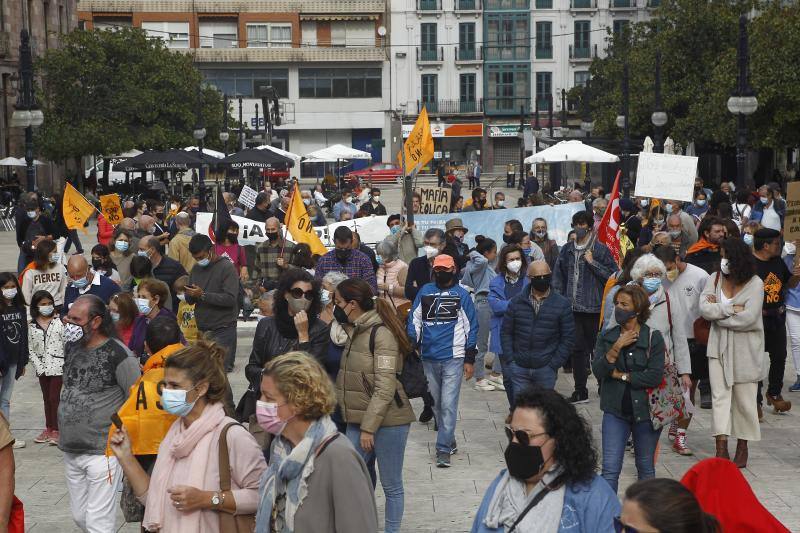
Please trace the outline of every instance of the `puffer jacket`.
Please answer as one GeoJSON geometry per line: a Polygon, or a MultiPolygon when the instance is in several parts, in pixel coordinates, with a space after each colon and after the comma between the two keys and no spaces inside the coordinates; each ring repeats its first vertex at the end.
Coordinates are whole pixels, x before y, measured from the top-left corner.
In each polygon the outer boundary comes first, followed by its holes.
{"type": "Polygon", "coordinates": [[[33,319],[28,323],[28,331],[30,360],[37,376],[61,376],[63,372],[65,342],[63,338],[64,327],[60,319],[54,318],[50,323],[46,331],[33,319]]]}
{"type": "Polygon", "coordinates": [[[346,326],[350,339],[344,350],[336,383],[337,398],[344,420],[348,423],[359,424],[362,430],[374,434],[379,428],[410,424],[415,418],[412,408],[401,385],[397,379],[397,374],[402,371],[403,360],[396,339],[390,330],[383,325],[383,321],[376,310],[366,311],[352,326],[346,326]],[[374,355],[370,350],[369,342],[373,326],[379,326],[375,332],[374,355]]]}
{"type": "Polygon", "coordinates": [[[401,305],[410,302],[406,298],[389,293],[388,286],[391,285],[395,291],[399,288],[403,290],[407,278],[408,270],[408,264],[398,258],[388,263],[380,264],[376,272],[377,283],[386,285],[387,289],[380,293],[380,296],[384,297],[391,302],[397,307],[401,305]]]}

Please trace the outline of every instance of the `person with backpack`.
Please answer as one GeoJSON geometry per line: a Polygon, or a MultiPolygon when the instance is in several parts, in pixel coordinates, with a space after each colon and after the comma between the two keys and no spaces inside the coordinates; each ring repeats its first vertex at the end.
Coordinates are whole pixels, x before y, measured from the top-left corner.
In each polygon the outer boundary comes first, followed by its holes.
{"type": "MultiPolygon", "coordinates": [[[[393,307],[387,300],[376,298],[369,284],[359,279],[348,279],[339,283],[334,293],[334,317],[347,333],[349,338],[344,350],[336,383],[336,395],[347,427],[346,434],[366,463],[370,464],[373,457],[377,460],[383,489],[386,499],[385,532],[400,532],[404,504],[404,492],[402,476],[404,453],[411,423],[415,416],[405,392],[398,379],[406,355],[411,352],[411,346],[403,325],[393,307]]],[[[371,471],[373,486],[376,482],[375,473],[371,471]]]]}

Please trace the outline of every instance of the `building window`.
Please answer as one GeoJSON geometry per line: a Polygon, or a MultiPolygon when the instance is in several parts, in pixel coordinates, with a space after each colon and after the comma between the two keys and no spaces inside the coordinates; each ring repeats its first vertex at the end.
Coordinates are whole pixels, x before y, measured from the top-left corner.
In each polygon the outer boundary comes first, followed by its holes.
{"type": "Polygon", "coordinates": [[[535,5],[536,9],[552,9],[553,7],[553,0],[536,0],[535,5]]]}
{"type": "Polygon", "coordinates": [[[288,69],[209,69],[201,71],[207,83],[216,87],[221,93],[236,97],[263,97],[263,88],[269,86],[274,87],[280,98],[288,98],[288,69]]]}
{"type": "Polygon", "coordinates": [[[529,59],[530,53],[530,38],[529,17],[528,13],[503,13],[501,14],[489,14],[486,18],[484,47],[486,60],[512,60],[529,59]]]}
{"type": "MultiPolygon", "coordinates": [[[[59,33],[61,34],[65,33],[64,21],[65,21],[64,9],[64,5],[59,5],[58,12],[59,19],[58,20],[59,33]]],[[[0,15],[0,24],[2,24],[2,15],[0,15]]],[[[0,10],[2,10],[2,3],[0,0],[0,10]]]]}
{"type": "Polygon", "coordinates": [[[487,66],[486,85],[484,95],[485,111],[489,114],[518,114],[521,106],[526,110],[530,110],[530,75],[529,64],[491,64],[487,66]]]}
{"type": "Polygon", "coordinates": [[[552,92],[552,72],[536,72],[536,91],[537,105],[539,110],[549,110],[550,100],[552,92]]]}
{"type": "Polygon", "coordinates": [[[590,21],[575,21],[574,26],[574,58],[590,58],[590,21]]]}
{"type": "Polygon", "coordinates": [[[459,111],[463,113],[477,111],[476,98],[476,74],[472,73],[467,74],[461,74],[459,77],[460,98],[459,96],[460,106],[459,111]]]}
{"type": "Polygon", "coordinates": [[[301,98],[376,98],[381,97],[382,84],[381,69],[365,68],[300,68],[299,73],[299,94],[301,98]]]}
{"type": "Polygon", "coordinates": [[[237,47],[238,43],[237,30],[237,24],[235,21],[225,22],[207,22],[201,21],[199,25],[200,45],[201,48],[218,48],[223,49],[228,48],[237,47]]]}
{"type": "Polygon", "coordinates": [[[577,86],[585,87],[590,79],[590,71],[576,71],[574,75],[574,85],[577,86]]]}
{"type": "Polygon", "coordinates": [[[530,0],[484,0],[484,9],[488,11],[499,10],[529,10],[530,0]]]}
{"type": "Polygon", "coordinates": [[[553,55],[552,40],[552,22],[545,22],[536,22],[536,59],[552,59],[553,55]]]}
{"type": "Polygon", "coordinates": [[[630,21],[625,19],[618,19],[613,21],[613,34],[616,39],[621,36],[628,31],[630,21]]]}
{"type": "Polygon", "coordinates": [[[464,60],[473,60],[476,58],[475,37],[475,23],[459,23],[459,59],[464,60]]]}
{"type": "Polygon", "coordinates": [[[433,61],[437,59],[437,24],[433,23],[423,23],[420,25],[421,33],[421,38],[420,59],[424,61],[433,61]]]}
{"type": "Polygon", "coordinates": [[[292,43],[291,24],[272,24],[260,23],[258,24],[247,24],[247,46],[250,48],[263,48],[267,47],[274,48],[290,48],[292,43]]]}
{"type": "Polygon", "coordinates": [[[146,31],[147,35],[152,38],[159,38],[163,40],[168,48],[179,49],[185,49],[190,47],[189,34],[189,22],[150,22],[146,21],[142,23],[142,29],[146,31]]]}
{"type": "Polygon", "coordinates": [[[375,25],[374,21],[331,21],[331,45],[335,47],[362,47],[375,45],[375,25]]]}
{"type": "Polygon", "coordinates": [[[434,74],[423,74],[421,77],[421,99],[423,104],[429,112],[436,112],[438,108],[437,107],[438,75],[434,74]]]}

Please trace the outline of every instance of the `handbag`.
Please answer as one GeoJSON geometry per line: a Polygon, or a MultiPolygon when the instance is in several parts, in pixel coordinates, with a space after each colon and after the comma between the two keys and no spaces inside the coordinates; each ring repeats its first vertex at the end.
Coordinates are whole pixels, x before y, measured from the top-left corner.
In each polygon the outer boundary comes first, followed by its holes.
{"type": "MultiPolygon", "coordinates": [[[[685,417],[685,402],[676,366],[665,346],[665,360],[663,376],[661,382],[658,386],[646,389],[649,405],[651,422],[654,430],[658,430],[678,419],[685,417]]],[[[667,295],[667,306],[670,336],[672,336],[671,306],[667,295]]],[[[649,359],[652,342],[652,330],[651,328],[648,344],[647,358],[649,359]]]]}
{"type": "MultiPolygon", "coordinates": [[[[234,515],[223,511],[218,512],[220,527],[220,533],[251,533],[255,527],[255,514],[238,514],[234,515]]],[[[219,441],[219,466],[220,492],[231,492],[231,470],[228,446],[227,445],[227,433],[231,426],[241,425],[237,423],[230,423],[225,426],[220,434],[219,441]]]]}
{"type": "MultiPolygon", "coordinates": [[[[696,344],[707,346],[710,333],[710,322],[701,316],[693,322],[693,330],[694,340],[696,344]]],[[[718,271],[714,283],[715,291],[719,280],[720,274],[718,271]]]]}

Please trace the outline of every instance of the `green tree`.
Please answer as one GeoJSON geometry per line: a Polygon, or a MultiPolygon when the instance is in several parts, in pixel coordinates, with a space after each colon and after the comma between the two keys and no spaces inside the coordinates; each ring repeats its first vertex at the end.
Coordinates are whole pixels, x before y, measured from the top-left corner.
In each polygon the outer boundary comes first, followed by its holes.
{"type": "Polygon", "coordinates": [[[37,62],[37,71],[43,81],[40,93],[45,120],[38,132],[37,146],[43,155],[54,161],[78,160],[85,155],[111,155],[133,149],[163,149],[196,144],[191,134],[197,121],[197,109],[200,102],[201,118],[207,131],[207,145],[216,146],[223,119],[223,98],[214,88],[203,85],[201,73],[193,66],[191,55],[169,51],[161,40],[148,38],[143,31],[133,28],[121,28],[117,31],[74,31],[63,37],[61,48],[48,50],[37,62]]]}

